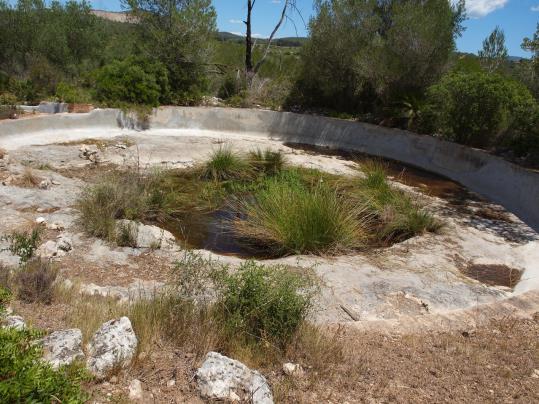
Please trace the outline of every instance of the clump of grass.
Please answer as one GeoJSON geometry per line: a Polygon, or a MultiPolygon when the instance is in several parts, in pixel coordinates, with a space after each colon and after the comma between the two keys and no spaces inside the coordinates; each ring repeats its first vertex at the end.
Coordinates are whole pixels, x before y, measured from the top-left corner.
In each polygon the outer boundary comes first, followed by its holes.
{"type": "Polygon", "coordinates": [[[29,188],[33,188],[39,186],[39,185],[42,180],[41,178],[36,175],[31,167],[25,167],[23,172],[21,176],[17,179],[16,184],[22,187],[29,188]]]}
{"type": "Polygon", "coordinates": [[[130,235],[123,231],[119,231],[115,221],[120,219],[141,220],[151,217],[163,211],[164,196],[158,185],[160,181],[160,173],[155,172],[144,175],[135,171],[127,171],[114,173],[106,177],[96,184],[83,190],[78,199],[77,206],[79,213],[79,219],[82,226],[90,235],[108,240],[112,242],[118,242],[130,245],[130,235]]]}
{"type": "Polygon", "coordinates": [[[398,242],[425,232],[436,232],[442,227],[442,223],[424,210],[422,206],[409,195],[391,186],[388,182],[384,166],[380,163],[374,162],[367,162],[361,166],[366,178],[359,180],[359,186],[356,191],[362,201],[367,204],[369,210],[378,220],[376,231],[376,237],[385,243],[398,242]]]}
{"type": "Polygon", "coordinates": [[[228,146],[220,146],[217,150],[213,151],[209,159],[205,164],[202,171],[202,178],[209,179],[216,181],[223,181],[244,178],[249,175],[249,166],[245,160],[245,159],[238,155],[228,146]]]}
{"type": "Polygon", "coordinates": [[[286,160],[283,154],[279,151],[273,151],[270,149],[266,149],[262,151],[261,149],[257,149],[257,150],[250,152],[248,156],[249,163],[257,173],[261,173],[267,175],[274,175],[280,173],[283,169],[286,163],[286,160]]]}
{"type": "Polygon", "coordinates": [[[276,254],[297,253],[332,253],[346,251],[359,247],[366,236],[365,232],[368,219],[363,206],[353,204],[334,189],[322,182],[318,182],[311,187],[303,184],[297,173],[289,172],[283,175],[267,179],[264,187],[255,192],[252,198],[237,202],[238,218],[232,222],[233,232],[244,241],[253,245],[268,245],[276,254]]]}
{"type": "Polygon", "coordinates": [[[38,258],[30,261],[21,266],[17,271],[14,277],[17,293],[17,297],[22,301],[29,303],[36,303],[51,304],[55,293],[55,282],[57,278],[57,271],[48,260],[43,260],[38,258]]]}

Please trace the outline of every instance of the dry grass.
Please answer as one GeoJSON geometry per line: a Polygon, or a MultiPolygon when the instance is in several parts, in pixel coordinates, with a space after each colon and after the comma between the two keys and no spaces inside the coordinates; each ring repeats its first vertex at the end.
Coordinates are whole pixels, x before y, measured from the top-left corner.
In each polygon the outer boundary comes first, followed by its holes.
{"type": "Polygon", "coordinates": [[[5,149],[1,148],[0,149],[0,159],[2,159],[7,155],[7,151],[5,149]]]}
{"type": "Polygon", "coordinates": [[[15,177],[14,185],[26,188],[33,188],[38,187],[42,180],[43,179],[36,175],[31,167],[25,167],[23,173],[19,176],[15,177]]]}
{"type": "Polygon", "coordinates": [[[14,281],[18,298],[22,301],[28,303],[33,303],[38,302],[46,304],[51,304],[55,291],[55,282],[57,278],[57,271],[49,261],[36,258],[22,265],[15,271],[14,281]]]}

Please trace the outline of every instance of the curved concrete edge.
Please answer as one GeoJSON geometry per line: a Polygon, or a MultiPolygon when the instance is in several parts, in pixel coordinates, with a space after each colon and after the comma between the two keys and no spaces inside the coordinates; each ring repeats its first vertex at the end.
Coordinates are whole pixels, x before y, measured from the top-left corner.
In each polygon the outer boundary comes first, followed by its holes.
{"type": "Polygon", "coordinates": [[[467,309],[462,309],[441,313],[412,316],[404,316],[397,319],[383,320],[362,320],[355,322],[338,323],[351,331],[357,331],[361,332],[370,331],[404,335],[420,332],[431,332],[468,331],[475,328],[488,325],[493,321],[501,321],[509,319],[532,319],[539,311],[539,291],[529,291],[529,292],[492,303],[478,305],[467,309]]]}
{"type": "MultiPolygon", "coordinates": [[[[262,136],[269,136],[285,142],[300,143],[359,152],[400,161],[446,177],[458,182],[475,192],[502,206],[519,217],[533,229],[539,232],[539,172],[523,168],[479,150],[444,141],[433,137],[414,134],[410,132],[367,124],[317,116],[262,110],[192,107],[165,107],[154,110],[150,120],[151,129],[190,129],[258,133],[262,136]]],[[[81,128],[112,128],[133,127],[131,118],[119,110],[110,109],[98,110],[85,114],[59,114],[0,123],[0,137],[32,132],[67,130],[81,128]]]]}

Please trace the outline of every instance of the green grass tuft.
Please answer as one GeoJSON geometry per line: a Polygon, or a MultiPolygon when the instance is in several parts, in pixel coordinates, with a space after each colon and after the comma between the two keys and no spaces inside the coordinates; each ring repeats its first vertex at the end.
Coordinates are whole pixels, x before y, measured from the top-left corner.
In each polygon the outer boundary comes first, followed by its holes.
{"type": "Polygon", "coordinates": [[[233,228],[236,235],[249,243],[269,246],[276,254],[297,253],[333,253],[357,248],[365,237],[365,230],[367,219],[363,208],[353,204],[333,189],[322,182],[315,183],[312,187],[302,183],[301,178],[297,173],[289,171],[277,177],[267,179],[264,187],[254,193],[253,197],[239,202],[237,208],[240,217],[233,222],[233,228]]]}
{"type": "Polygon", "coordinates": [[[222,181],[245,178],[249,173],[249,165],[243,158],[239,156],[228,146],[221,146],[213,152],[203,168],[202,177],[206,179],[217,181],[222,181]]]}

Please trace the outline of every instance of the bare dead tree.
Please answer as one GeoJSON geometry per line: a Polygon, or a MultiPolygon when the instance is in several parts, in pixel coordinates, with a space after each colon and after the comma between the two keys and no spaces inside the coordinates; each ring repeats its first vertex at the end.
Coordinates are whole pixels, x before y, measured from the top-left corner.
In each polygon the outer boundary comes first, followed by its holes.
{"type": "Polygon", "coordinates": [[[296,4],[296,0],[285,0],[279,19],[267,41],[262,57],[254,66],[253,61],[253,56],[252,25],[251,21],[252,13],[256,0],[247,0],[247,17],[244,22],[246,25],[246,49],[245,68],[248,79],[251,80],[258,72],[266,59],[275,36],[278,31],[287,17],[287,12],[292,9],[297,11],[296,4]]]}

